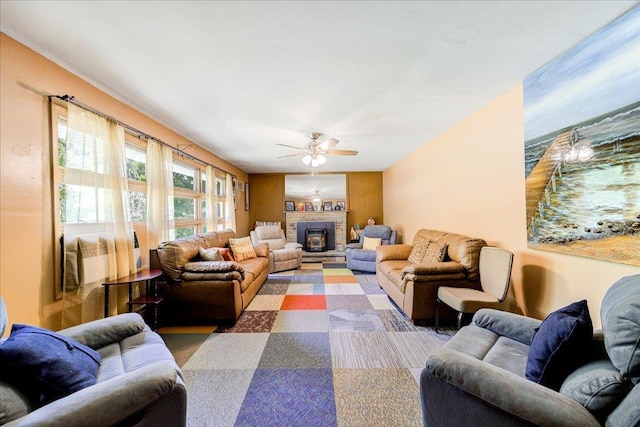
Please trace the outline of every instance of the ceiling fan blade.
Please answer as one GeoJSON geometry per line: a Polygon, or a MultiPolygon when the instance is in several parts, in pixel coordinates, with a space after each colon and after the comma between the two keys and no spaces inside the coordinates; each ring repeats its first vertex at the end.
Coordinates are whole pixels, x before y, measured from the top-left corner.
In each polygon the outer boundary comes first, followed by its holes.
{"type": "Polygon", "coordinates": [[[300,157],[305,153],[294,153],[296,154],[291,154],[287,155],[279,156],[276,158],[281,158],[296,157],[300,157]]]}
{"type": "Polygon", "coordinates": [[[323,143],[318,144],[318,149],[321,150],[327,150],[336,145],[340,142],[336,138],[331,138],[327,140],[322,142],[323,143]]]}
{"type": "Polygon", "coordinates": [[[300,150],[304,150],[304,147],[294,146],[286,144],[276,143],[276,145],[284,146],[285,147],[292,148],[300,150]]]}
{"type": "Polygon", "coordinates": [[[350,156],[357,155],[358,153],[358,151],[352,150],[328,150],[327,149],[326,154],[331,155],[345,155],[350,156]]]}

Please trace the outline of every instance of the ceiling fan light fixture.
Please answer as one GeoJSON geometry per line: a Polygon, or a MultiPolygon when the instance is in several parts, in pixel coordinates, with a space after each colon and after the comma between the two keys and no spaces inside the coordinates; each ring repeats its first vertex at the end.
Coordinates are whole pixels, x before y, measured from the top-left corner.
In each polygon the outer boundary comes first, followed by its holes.
{"type": "Polygon", "coordinates": [[[316,167],[318,167],[321,163],[320,164],[320,159],[316,156],[315,155],[311,161],[311,166],[315,168],[316,167]]]}
{"type": "Polygon", "coordinates": [[[312,161],[312,156],[308,154],[307,154],[302,158],[302,162],[306,165],[309,165],[312,161]]]}
{"type": "Polygon", "coordinates": [[[326,158],[324,155],[320,154],[317,155],[318,164],[321,165],[325,164],[327,159],[326,158]]]}

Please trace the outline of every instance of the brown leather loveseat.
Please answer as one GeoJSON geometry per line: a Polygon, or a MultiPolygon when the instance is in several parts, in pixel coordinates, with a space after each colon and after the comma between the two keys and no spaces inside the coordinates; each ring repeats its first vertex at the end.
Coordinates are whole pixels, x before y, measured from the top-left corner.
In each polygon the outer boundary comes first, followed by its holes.
{"type": "Polygon", "coordinates": [[[170,323],[185,323],[227,320],[235,321],[255,296],[267,278],[269,271],[268,244],[253,246],[257,257],[238,261],[205,261],[200,258],[200,249],[221,248],[228,247],[229,238],[236,238],[234,230],[226,230],[190,236],[159,244],[157,249],[151,249],[151,268],[161,269],[163,273],[163,280],[159,282],[159,291],[164,299],[160,308],[161,319],[170,323]]]}
{"type": "MultiPolygon", "coordinates": [[[[439,286],[458,287],[465,287],[480,289],[479,278],[479,261],[480,249],[488,244],[483,240],[440,231],[421,229],[416,233],[412,244],[381,245],[376,248],[376,274],[378,283],[411,320],[431,320],[435,318],[436,298],[439,286]],[[420,250],[428,248],[440,249],[440,260],[431,260],[421,261],[420,250]]],[[[453,313],[443,313],[445,317],[453,313]]]]}

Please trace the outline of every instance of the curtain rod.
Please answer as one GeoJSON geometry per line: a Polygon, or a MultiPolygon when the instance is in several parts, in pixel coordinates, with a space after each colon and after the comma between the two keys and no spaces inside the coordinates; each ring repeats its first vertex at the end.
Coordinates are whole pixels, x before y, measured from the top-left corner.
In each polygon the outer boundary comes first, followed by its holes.
{"type": "Polygon", "coordinates": [[[142,137],[156,141],[161,144],[170,148],[184,157],[189,159],[214,168],[224,173],[231,175],[237,179],[236,175],[210,163],[204,161],[190,154],[159,139],[137,129],[111,116],[93,108],[77,100],[74,96],[66,95],[47,95],[51,103],[53,97],[54,98],[59,99],[65,102],[71,103],[79,107],[98,115],[99,116],[112,121],[123,127],[130,132],[140,137],[142,137]]]}

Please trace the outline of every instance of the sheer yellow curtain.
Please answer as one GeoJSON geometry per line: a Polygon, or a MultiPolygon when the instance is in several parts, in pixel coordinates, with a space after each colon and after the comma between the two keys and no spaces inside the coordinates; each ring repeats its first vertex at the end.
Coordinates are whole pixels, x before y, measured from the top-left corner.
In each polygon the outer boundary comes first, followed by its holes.
{"type": "Polygon", "coordinates": [[[225,228],[232,229],[235,233],[236,229],[236,222],[234,201],[234,197],[233,180],[231,174],[226,173],[225,208],[225,228]]]}
{"type": "MultiPolygon", "coordinates": [[[[103,317],[104,293],[101,284],[105,281],[128,275],[136,271],[134,252],[133,226],[129,218],[124,133],[122,126],[74,105],[68,104],[67,131],[65,141],[65,175],[61,195],[61,208],[66,248],[74,253],[75,261],[67,266],[77,272],[65,272],[63,300],[63,328],[103,317]],[[65,280],[75,275],[77,280],[65,280]]],[[[127,292],[112,292],[111,302],[112,313],[126,309],[127,292]]]]}
{"type": "Polygon", "coordinates": [[[169,231],[174,228],[174,205],[172,151],[170,147],[159,143],[153,140],[149,140],[147,147],[147,220],[148,242],[150,248],[155,248],[160,242],[169,241],[169,231]]]}
{"type": "Polygon", "coordinates": [[[206,208],[206,226],[208,232],[215,231],[217,230],[217,224],[216,209],[218,200],[216,190],[216,180],[214,168],[209,165],[206,168],[206,185],[205,202],[206,208]]]}

